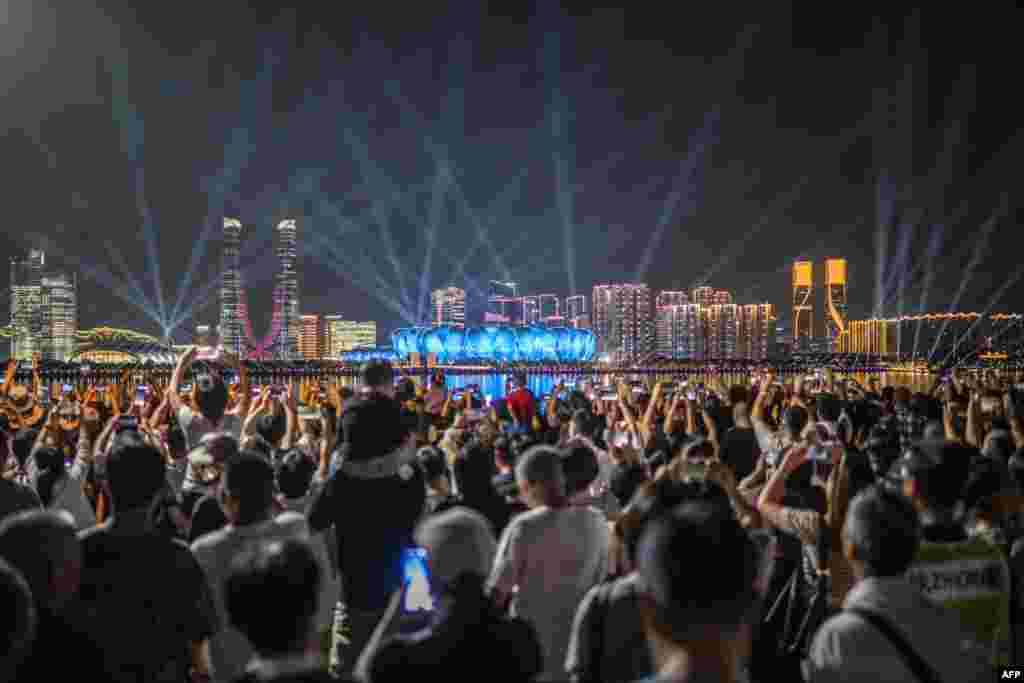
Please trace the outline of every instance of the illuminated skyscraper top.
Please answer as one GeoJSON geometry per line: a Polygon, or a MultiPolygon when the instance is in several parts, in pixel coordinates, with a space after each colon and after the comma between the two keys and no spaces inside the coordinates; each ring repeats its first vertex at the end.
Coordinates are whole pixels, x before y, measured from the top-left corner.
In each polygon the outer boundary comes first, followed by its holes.
{"type": "Polygon", "coordinates": [[[792,274],[794,350],[803,352],[810,351],[813,339],[813,263],[809,261],[798,261],[794,263],[792,274]]]}
{"type": "Polygon", "coordinates": [[[650,292],[647,286],[642,284],[613,284],[593,286],[593,330],[598,339],[599,351],[626,358],[637,358],[654,351],[655,333],[652,313],[650,292]]]}
{"type": "Polygon", "coordinates": [[[280,264],[276,280],[275,295],[277,299],[274,311],[277,319],[272,322],[272,327],[276,332],[273,347],[273,356],[283,359],[296,359],[298,355],[298,343],[301,332],[301,316],[299,310],[298,276],[297,265],[297,228],[295,219],[286,219],[279,222],[276,228],[276,254],[280,264]]]}
{"type": "Polygon", "coordinates": [[[518,288],[515,282],[493,280],[489,282],[487,308],[484,319],[484,323],[500,323],[517,325],[522,323],[524,314],[522,298],[518,296],[518,288]]]}
{"type": "MultiPolygon", "coordinates": [[[[715,305],[728,305],[733,303],[733,298],[731,293],[726,290],[717,290],[709,286],[702,286],[694,289],[692,293],[692,302],[703,307],[715,305]]],[[[676,293],[669,293],[674,296],[676,293]]]]}
{"type": "Polygon", "coordinates": [[[442,289],[434,290],[432,294],[432,322],[434,326],[448,325],[461,328],[465,327],[466,307],[466,292],[462,289],[453,286],[442,289]]]}
{"type": "Polygon", "coordinates": [[[839,351],[843,346],[842,336],[846,333],[846,325],[848,317],[847,298],[847,263],[845,259],[837,258],[825,260],[825,291],[826,301],[825,336],[831,351],[839,351]]]}
{"type": "Polygon", "coordinates": [[[244,326],[241,269],[241,250],[242,222],[233,218],[224,218],[222,240],[222,280],[220,294],[220,320],[219,331],[223,348],[241,357],[246,351],[243,347],[245,331],[244,326]]]}
{"type": "Polygon", "coordinates": [[[655,309],[670,306],[685,305],[691,303],[690,293],[685,291],[661,291],[657,296],[655,302],[655,309]]]}

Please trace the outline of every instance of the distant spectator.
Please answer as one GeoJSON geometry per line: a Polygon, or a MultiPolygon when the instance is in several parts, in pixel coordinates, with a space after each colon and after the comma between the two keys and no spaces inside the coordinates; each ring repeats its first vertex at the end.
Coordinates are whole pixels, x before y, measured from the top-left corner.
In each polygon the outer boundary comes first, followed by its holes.
{"type": "Polygon", "coordinates": [[[537,631],[544,653],[544,670],[540,680],[564,679],[564,664],[576,608],[587,591],[606,577],[609,557],[609,530],[603,514],[590,507],[569,506],[566,494],[566,481],[559,452],[548,447],[539,446],[530,450],[517,465],[517,479],[520,492],[531,509],[513,519],[502,535],[489,584],[500,606],[511,602],[514,613],[526,619],[537,631]]]}
{"type": "Polygon", "coordinates": [[[196,360],[197,348],[192,347],[181,356],[173,373],[167,395],[172,410],[186,438],[187,447],[193,449],[198,447],[201,437],[210,432],[226,432],[238,439],[241,435],[242,422],[240,418],[248,413],[250,398],[247,375],[243,365],[231,356],[224,356],[223,360],[232,365],[239,375],[238,405],[228,413],[229,393],[220,373],[209,367],[203,367],[196,373],[193,390],[194,404],[198,409],[198,413],[183,402],[179,394],[179,387],[186,373],[196,360]]]}
{"type": "Polygon", "coordinates": [[[915,511],[907,501],[897,494],[874,487],[863,492],[851,503],[843,530],[844,552],[853,566],[857,582],[844,601],[844,610],[823,624],[814,638],[805,667],[805,673],[809,683],[913,680],[917,678],[895,644],[864,615],[872,616],[889,625],[932,670],[937,681],[984,681],[991,675],[985,652],[975,647],[964,647],[972,639],[962,630],[958,613],[929,601],[905,576],[918,550],[920,527],[915,511]]]}
{"type": "Polygon", "coordinates": [[[515,511],[514,506],[503,498],[493,486],[494,466],[490,452],[479,443],[473,443],[463,450],[456,459],[453,466],[454,476],[461,504],[477,511],[489,520],[496,535],[500,534],[507,526],[515,511]]]}
{"type": "MultiPolygon", "coordinates": [[[[34,683],[75,680],[86,674],[102,680],[114,680],[109,675],[115,670],[106,659],[104,649],[87,623],[80,620],[74,601],[82,576],[82,554],[74,526],[67,513],[38,510],[19,513],[4,520],[0,525],[0,558],[17,571],[29,586],[36,623],[36,634],[28,652],[24,652],[15,676],[2,679],[14,683],[34,683]]],[[[16,622],[18,618],[13,614],[8,616],[16,622]]]]}
{"type": "MultiPolygon", "coordinates": [[[[216,681],[227,683],[242,673],[253,654],[249,642],[229,623],[224,600],[224,582],[228,577],[233,559],[263,543],[295,538],[310,540],[305,517],[297,513],[284,513],[276,518],[272,517],[274,498],[274,473],[271,465],[258,454],[243,452],[225,463],[222,503],[230,524],[221,530],[203,536],[192,545],[192,552],[209,579],[220,624],[225,625],[213,637],[211,643],[211,668],[216,681]]],[[[322,596],[323,610],[330,611],[329,596],[322,596]]],[[[321,553],[319,559],[325,573],[327,560],[321,553]]],[[[318,614],[321,623],[328,621],[326,614],[318,614]]]]}
{"type": "Polygon", "coordinates": [[[537,413],[536,400],[528,387],[526,373],[518,372],[513,378],[513,387],[507,396],[506,401],[510,415],[518,431],[529,431],[534,418],[537,413]]]}
{"type": "Polygon", "coordinates": [[[9,444],[6,437],[0,445],[0,471],[6,475],[9,471],[11,476],[0,476],[0,521],[11,515],[25,510],[40,509],[42,505],[38,495],[32,486],[21,482],[17,476],[18,462],[15,457],[9,457],[7,448],[9,444]]]}
{"type": "Polygon", "coordinates": [[[95,512],[89,503],[82,489],[88,466],[84,458],[78,457],[71,467],[66,467],[64,454],[57,448],[45,446],[35,450],[33,456],[36,466],[36,490],[44,507],[48,509],[63,510],[69,513],[74,520],[76,528],[80,530],[92,527],[96,522],[95,512]]]}
{"type": "Polygon", "coordinates": [[[425,514],[437,514],[458,505],[459,501],[452,493],[451,479],[444,455],[440,450],[433,446],[420,447],[417,455],[419,466],[423,474],[426,485],[426,493],[425,514]]]}
{"type": "MultiPolygon", "coordinates": [[[[500,673],[501,679],[527,681],[542,669],[541,649],[533,629],[520,619],[505,619],[484,594],[484,581],[494,559],[496,543],[488,522],[477,512],[464,508],[457,508],[422,520],[416,532],[415,542],[426,551],[436,601],[432,620],[427,628],[413,634],[396,636],[370,645],[360,662],[359,673],[366,674],[371,682],[400,680],[414,671],[416,676],[431,680],[470,680],[479,677],[481,653],[487,653],[487,669],[500,673]]],[[[397,594],[386,619],[401,620],[403,592],[397,594]]]]}
{"type": "Polygon", "coordinates": [[[193,542],[204,535],[223,528],[229,522],[220,505],[219,494],[223,470],[226,462],[238,453],[238,441],[229,434],[214,432],[203,436],[198,447],[188,454],[189,474],[186,480],[186,487],[191,495],[200,495],[191,512],[190,519],[189,543],[193,542]]]}
{"type": "Polygon", "coordinates": [[[734,426],[726,431],[722,437],[721,450],[721,459],[732,469],[737,480],[742,480],[752,473],[756,465],[759,454],[758,442],[752,425],[750,421],[748,406],[743,401],[732,404],[733,421],[734,426]]]}
{"type": "Polygon", "coordinates": [[[229,621],[252,647],[254,655],[247,664],[245,672],[235,679],[236,683],[325,683],[336,680],[326,672],[318,652],[317,617],[321,612],[323,569],[315,553],[307,544],[295,539],[257,544],[232,559],[224,586],[224,603],[229,621]]]}

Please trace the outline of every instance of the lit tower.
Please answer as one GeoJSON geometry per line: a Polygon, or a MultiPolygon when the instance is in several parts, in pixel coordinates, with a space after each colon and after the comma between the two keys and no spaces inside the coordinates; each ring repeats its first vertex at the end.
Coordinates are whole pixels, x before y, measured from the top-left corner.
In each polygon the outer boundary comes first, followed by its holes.
{"type": "Polygon", "coordinates": [[[241,357],[243,356],[244,326],[244,304],[242,298],[241,263],[241,248],[242,224],[239,220],[232,218],[223,218],[222,250],[222,280],[220,294],[220,320],[219,331],[223,348],[241,357]]]}
{"type": "Polygon", "coordinates": [[[798,261],[794,263],[792,274],[793,292],[793,316],[794,350],[805,352],[810,350],[813,334],[813,263],[809,261],[798,261]]]}
{"type": "Polygon", "coordinates": [[[652,304],[649,287],[642,284],[615,284],[611,285],[598,285],[593,288],[593,300],[594,330],[601,351],[632,359],[646,355],[655,350],[655,326],[651,308],[652,304]]]}
{"type": "Polygon", "coordinates": [[[298,344],[301,333],[301,316],[299,312],[298,276],[297,267],[297,228],[295,219],[285,219],[278,223],[276,230],[276,254],[280,264],[276,280],[275,295],[277,302],[272,328],[276,332],[273,346],[274,354],[277,358],[290,360],[298,357],[298,344]]]}
{"type": "Polygon", "coordinates": [[[466,295],[465,290],[451,286],[443,289],[433,290],[432,295],[432,325],[437,326],[448,325],[460,328],[465,328],[465,307],[466,295]]]}
{"type": "Polygon", "coordinates": [[[847,263],[845,259],[834,258],[825,260],[825,287],[827,315],[825,319],[825,337],[830,351],[837,352],[841,351],[844,345],[844,337],[847,333],[847,263]]]}

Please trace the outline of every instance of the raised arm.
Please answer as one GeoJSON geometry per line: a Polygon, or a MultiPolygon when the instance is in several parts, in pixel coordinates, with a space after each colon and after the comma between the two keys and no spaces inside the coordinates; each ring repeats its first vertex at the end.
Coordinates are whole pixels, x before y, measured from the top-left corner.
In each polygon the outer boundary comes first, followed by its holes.
{"type": "Polygon", "coordinates": [[[281,444],[283,450],[291,449],[297,439],[297,435],[299,431],[299,421],[297,409],[298,394],[299,390],[294,381],[287,384],[284,403],[286,422],[286,431],[281,444]]]}
{"type": "Polygon", "coordinates": [[[981,444],[980,433],[980,393],[976,391],[971,391],[968,407],[966,430],[966,440],[967,444],[976,448],[980,448],[981,444]]]}
{"type": "Polygon", "coordinates": [[[233,369],[239,378],[238,383],[238,402],[233,412],[240,418],[243,419],[248,415],[251,398],[251,394],[248,374],[248,370],[238,357],[226,352],[223,356],[224,363],[233,369]]]}
{"type": "Polygon", "coordinates": [[[194,360],[197,354],[197,347],[192,346],[180,357],[171,377],[170,384],[168,388],[168,397],[170,402],[170,406],[176,416],[184,405],[180,397],[180,385],[185,374],[194,360]]]}

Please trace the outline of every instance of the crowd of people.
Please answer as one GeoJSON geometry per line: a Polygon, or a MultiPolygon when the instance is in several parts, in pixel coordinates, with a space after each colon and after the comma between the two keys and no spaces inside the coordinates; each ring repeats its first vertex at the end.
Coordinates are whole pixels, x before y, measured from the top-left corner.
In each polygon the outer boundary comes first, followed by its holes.
{"type": "Polygon", "coordinates": [[[449,391],[440,372],[425,382],[399,374],[384,360],[362,367],[358,390],[306,377],[280,386],[252,384],[244,363],[227,354],[200,361],[194,349],[182,355],[169,380],[129,373],[106,384],[45,386],[36,371],[28,383],[16,381],[16,362],[8,362],[0,397],[0,607],[6,625],[0,651],[0,680],[22,682],[78,678],[119,683],[389,681],[422,676],[469,680],[758,682],[765,681],[985,681],[1024,656],[1024,383],[1007,373],[954,371],[921,393],[835,375],[832,370],[781,378],[759,369],[738,385],[646,380],[560,385],[542,400],[531,393],[520,370],[509,372],[506,396],[490,402],[479,390],[449,391]]]}

